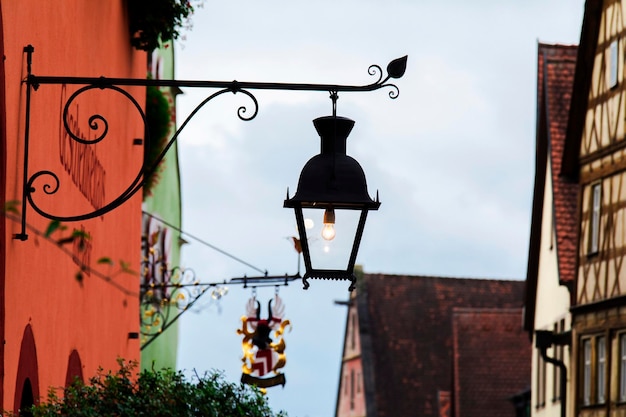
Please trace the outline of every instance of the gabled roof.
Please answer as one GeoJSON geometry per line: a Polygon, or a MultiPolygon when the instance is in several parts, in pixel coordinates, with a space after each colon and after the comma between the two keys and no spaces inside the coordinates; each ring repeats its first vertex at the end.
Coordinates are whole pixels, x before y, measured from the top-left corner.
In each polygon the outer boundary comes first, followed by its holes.
{"type": "Polygon", "coordinates": [[[525,330],[532,331],[534,326],[535,304],[539,266],[541,239],[551,239],[551,236],[542,236],[542,228],[544,209],[544,199],[547,171],[550,166],[552,189],[553,218],[552,222],[556,239],[554,243],[558,262],[558,279],[560,284],[570,285],[574,282],[576,269],[578,223],[577,219],[578,183],[561,174],[569,112],[576,66],[577,45],[552,45],[539,43],[538,49],[537,96],[536,165],[527,274],[526,301],[526,310],[524,320],[525,330]]]}
{"type": "MultiPolygon", "coordinates": [[[[438,416],[439,392],[452,390],[452,316],[454,307],[491,308],[520,308],[523,301],[524,281],[513,281],[371,274],[365,274],[358,289],[357,299],[367,416],[390,417],[414,415],[422,417],[438,416]]],[[[526,348],[531,349],[527,341],[526,348]]]]}
{"type": "Polygon", "coordinates": [[[453,308],[453,333],[454,417],[501,417],[515,415],[514,408],[509,398],[520,391],[530,389],[532,352],[520,324],[522,309],[489,309],[453,308]]]}

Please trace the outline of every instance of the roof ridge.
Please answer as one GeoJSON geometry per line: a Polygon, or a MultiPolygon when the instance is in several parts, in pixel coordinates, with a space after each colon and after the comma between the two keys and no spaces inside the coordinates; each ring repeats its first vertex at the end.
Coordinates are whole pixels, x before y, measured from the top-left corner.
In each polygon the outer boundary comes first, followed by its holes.
{"type": "Polygon", "coordinates": [[[538,42],[538,47],[540,48],[544,47],[544,48],[565,49],[576,49],[578,48],[578,44],[568,43],[569,44],[559,43],[550,43],[539,41],[538,42]]]}
{"type": "Polygon", "coordinates": [[[373,273],[364,273],[364,276],[378,276],[390,278],[400,278],[419,279],[417,278],[425,279],[440,280],[438,279],[447,280],[488,281],[492,282],[523,282],[525,278],[497,278],[475,277],[448,276],[438,275],[421,275],[399,274],[373,273]]]}
{"type": "Polygon", "coordinates": [[[452,307],[453,314],[472,312],[493,312],[513,314],[519,314],[523,307],[452,307]]]}

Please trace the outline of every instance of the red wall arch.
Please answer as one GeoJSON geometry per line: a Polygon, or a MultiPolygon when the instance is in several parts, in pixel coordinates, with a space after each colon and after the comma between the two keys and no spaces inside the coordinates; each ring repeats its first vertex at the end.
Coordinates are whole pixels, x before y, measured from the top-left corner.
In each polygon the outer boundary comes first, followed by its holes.
{"type": "MultiPolygon", "coordinates": [[[[39,400],[39,374],[36,347],[33,331],[30,324],[25,327],[21,344],[15,389],[14,408],[14,413],[18,413],[24,392],[24,388],[30,383],[34,404],[38,404],[39,400]]],[[[28,395],[31,393],[25,393],[28,395]]]]}
{"type": "Polygon", "coordinates": [[[82,382],[84,382],[83,375],[83,369],[82,362],[79,355],[78,351],[74,349],[70,354],[68,361],[68,366],[66,374],[65,386],[69,386],[73,382],[76,377],[82,382]]]}

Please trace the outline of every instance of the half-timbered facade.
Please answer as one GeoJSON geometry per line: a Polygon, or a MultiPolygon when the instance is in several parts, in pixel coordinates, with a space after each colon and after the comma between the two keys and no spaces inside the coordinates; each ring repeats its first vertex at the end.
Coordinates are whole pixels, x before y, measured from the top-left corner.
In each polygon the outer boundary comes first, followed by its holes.
{"type": "Polygon", "coordinates": [[[587,0],[572,95],[562,174],[579,182],[579,226],[577,244],[577,264],[575,290],[572,295],[571,405],[575,415],[585,417],[626,416],[626,161],[625,119],[626,115],[626,83],[624,77],[624,64],[626,41],[626,0],[587,0]]]}

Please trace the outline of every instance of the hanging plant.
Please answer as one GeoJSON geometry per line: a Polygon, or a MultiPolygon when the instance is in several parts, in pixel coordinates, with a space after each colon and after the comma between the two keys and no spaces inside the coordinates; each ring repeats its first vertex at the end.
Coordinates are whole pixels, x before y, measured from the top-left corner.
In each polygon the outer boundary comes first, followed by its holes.
{"type": "Polygon", "coordinates": [[[189,27],[189,19],[194,9],[189,0],[128,0],[129,24],[131,45],[137,49],[151,52],[159,46],[159,42],[165,42],[176,39],[180,36],[180,28],[189,27]]]}
{"type": "MultiPolygon", "coordinates": [[[[146,90],[146,113],[147,131],[145,135],[144,154],[144,167],[149,170],[153,168],[157,162],[158,157],[167,143],[171,124],[171,113],[169,101],[165,95],[158,87],[148,86],[146,90]]],[[[161,173],[163,169],[163,161],[161,161],[152,172],[147,175],[143,190],[144,198],[151,195],[151,190],[158,182],[161,173]]]]}

